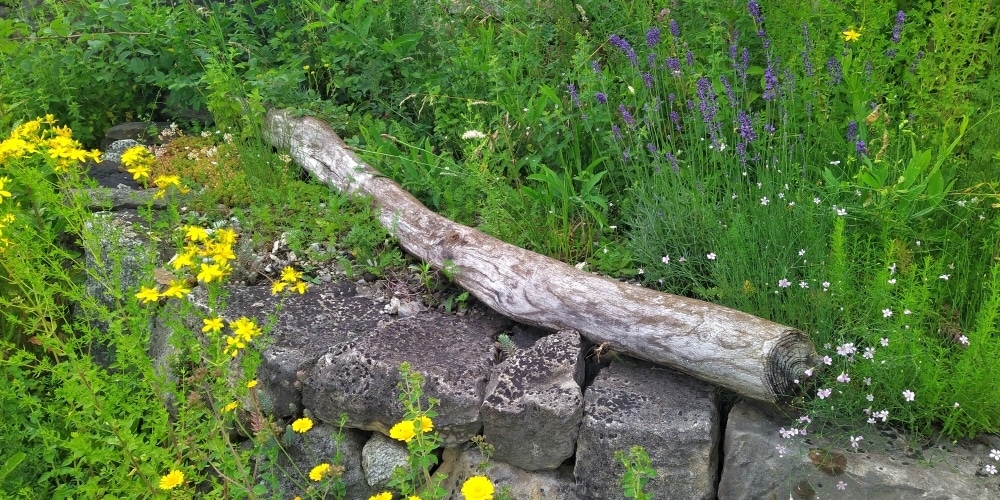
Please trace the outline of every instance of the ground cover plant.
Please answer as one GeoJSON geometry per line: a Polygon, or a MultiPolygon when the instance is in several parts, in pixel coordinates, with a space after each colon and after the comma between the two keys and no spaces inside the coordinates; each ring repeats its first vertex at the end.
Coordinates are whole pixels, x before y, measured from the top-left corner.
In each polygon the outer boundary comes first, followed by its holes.
{"type": "MultiPolygon", "coordinates": [[[[25,497],[135,497],[202,488],[222,497],[267,496],[256,465],[279,460],[282,434],[307,438],[305,421],[270,422],[253,386],[254,360],[267,325],[196,311],[183,298],[193,282],[208,290],[212,314],[224,308],[220,285],[235,257],[237,240],[253,247],[285,233],[299,254],[316,240],[350,250],[340,264],[349,275],[394,273],[408,265],[387,234],[370,222],[370,207],[300,180],[292,164],[263,144],[258,119],[266,105],[295,107],[327,118],[365,159],[441,213],[509,241],[593,271],[740,309],[809,332],[825,360],[804,381],[795,409],[799,425],[783,434],[823,433],[856,450],[885,428],[960,438],[1000,430],[1000,391],[995,386],[1000,304],[997,107],[998,14],[990,3],[746,1],[673,3],[590,1],[462,3],[403,0],[214,3],[105,1],[50,2],[0,18],[0,293],[2,347],[2,449],[25,451],[5,458],[0,487],[25,497]],[[108,124],[135,118],[189,122],[160,148],[133,150],[123,162],[136,179],[186,203],[154,226],[177,245],[171,280],[112,295],[112,308],[85,293],[80,255],[87,242],[83,202],[63,203],[108,124]],[[144,347],[154,306],[203,320],[202,324],[176,324],[179,380],[171,383],[149,363],[144,347]],[[118,369],[109,371],[95,360],[93,345],[115,345],[118,369]],[[235,427],[267,458],[255,462],[228,438],[235,427]],[[215,126],[180,119],[184,110],[213,112],[215,126]],[[244,234],[216,222],[230,217],[244,222],[244,234]]],[[[434,442],[414,444],[412,476],[398,478],[395,491],[409,496],[426,484],[434,442]]],[[[620,450],[628,471],[622,488],[638,499],[650,470],[640,450],[620,450]]],[[[336,469],[334,456],[324,470],[300,471],[303,495],[337,491],[336,469]]],[[[276,294],[308,290],[299,269],[269,277],[276,294]]],[[[412,262],[428,289],[447,281],[412,262]]],[[[434,415],[408,406],[410,422],[434,415]]]]}

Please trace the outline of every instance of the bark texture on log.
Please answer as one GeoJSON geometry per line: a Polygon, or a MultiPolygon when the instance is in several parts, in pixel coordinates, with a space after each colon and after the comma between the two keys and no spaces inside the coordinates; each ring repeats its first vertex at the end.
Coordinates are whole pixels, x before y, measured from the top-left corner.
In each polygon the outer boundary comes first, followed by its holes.
{"type": "Polygon", "coordinates": [[[797,379],[805,379],[804,370],[817,364],[818,356],[808,336],[801,331],[711,303],[663,293],[605,278],[498,240],[475,229],[460,225],[432,212],[394,182],[358,159],[326,123],[313,117],[295,117],[286,111],[272,110],[265,119],[265,136],[275,146],[289,148],[293,158],[316,178],[343,192],[370,196],[379,209],[380,221],[408,252],[440,269],[446,264],[456,270],[454,280],[489,307],[516,320],[541,327],[556,329],[574,329],[595,343],[607,343],[617,351],[675,369],[755,399],[776,402],[795,396],[797,379]]]}

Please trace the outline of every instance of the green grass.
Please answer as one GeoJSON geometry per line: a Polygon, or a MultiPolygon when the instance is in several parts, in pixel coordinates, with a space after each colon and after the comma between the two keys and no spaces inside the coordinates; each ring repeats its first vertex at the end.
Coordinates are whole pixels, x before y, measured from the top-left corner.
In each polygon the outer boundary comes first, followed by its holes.
{"type": "MultiPolygon", "coordinates": [[[[888,425],[911,432],[966,437],[1000,430],[1000,392],[994,384],[1000,302],[1000,217],[996,175],[1000,154],[996,136],[997,12],[971,0],[911,3],[900,17],[895,2],[762,2],[759,20],[743,1],[659,9],[650,4],[614,0],[501,2],[455,11],[452,3],[409,0],[334,2],[271,2],[266,10],[244,1],[227,8],[111,0],[67,5],[56,2],[0,21],[0,132],[51,112],[90,148],[108,125],[130,119],[179,119],[178,106],[212,111],[217,123],[197,126],[229,133],[185,138],[197,152],[215,147],[225,161],[177,151],[158,162],[156,174],[177,174],[193,192],[156,225],[163,241],[177,241],[177,225],[208,225],[234,216],[244,223],[241,241],[258,249],[284,235],[290,249],[301,255],[316,241],[345,254],[338,261],[348,275],[395,275],[412,266],[428,289],[446,281],[407,259],[373,218],[368,201],[348,199],[308,180],[260,138],[260,117],[267,106],[290,107],[326,118],[362,157],[443,215],[535,251],[661,290],[719,303],[807,331],[828,362],[804,381],[799,413],[811,416],[811,430],[837,434],[844,425],[863,434],[888,425]],[[857,41],[844,41],[848,29],[861,33],[857,41]]],[[[0,484],[27,496],[150,496],[168,469],[207,459],[172,427],[158,399],[163,384],[143,355],[150,310],[123,292],[112,309],[89,301],[81,286],[80,245],[85,209],[62,203],[62,192],[80,183],[47,160],[14,158],[9,141],[0,152],[0,238],[22,259],[4,259],[0,275],[3,393],[3,449],[25,449],[25,463],[45,465],[33,476],[16,467],[0,484]],[[118,346],[123,370],[104,372],[87,353],[96,340],[118,346]],[[110,451],[129,442],[125,456],[110,451]],[[90,319],[111,325],[99,331],[90,319]]],[[[242,459],[221,431],[235,423],[217,410],[190,404],[184,429],[237,478],[218,491],[256,497],[242,459]]],[[[225,383],[222,370],[188,379],[221,401],[239,399],[253,412],[247,388],[225,383]]],[[[226,354],[200,346],[197,325],[185,325],[182,355],[221,366],[226,354]]],[[[242,379],[252,378],[255,356],[252,348],[238,369],[242,379]]]]}

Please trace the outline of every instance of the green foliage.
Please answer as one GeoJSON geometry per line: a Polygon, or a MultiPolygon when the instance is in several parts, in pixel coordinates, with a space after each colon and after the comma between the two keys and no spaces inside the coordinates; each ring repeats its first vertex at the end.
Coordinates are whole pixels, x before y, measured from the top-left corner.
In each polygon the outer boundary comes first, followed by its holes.
{"type": "Polygon", "coordinates": [[[626,452],[622,450],[615,451],[614,458],[626,469],[621,479],[621,486],[623,494],[627,498],[638,500],[647,500],[653,497],[645,492],[644,488],[649,479],[659,477],[656,472],[645,449],[641,446],[635,445],[626,452]]]}

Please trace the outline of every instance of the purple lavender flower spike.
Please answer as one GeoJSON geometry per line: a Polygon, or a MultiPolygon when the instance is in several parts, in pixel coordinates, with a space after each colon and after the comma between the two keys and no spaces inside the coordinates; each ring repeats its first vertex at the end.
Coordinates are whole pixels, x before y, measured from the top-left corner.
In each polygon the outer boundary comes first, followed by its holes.
{"type": "Polygon", "coordinates": [[[681,73],[681,68],[679,59],[675,58],[667,58],[665,62],[667,67],[675,76],[679,76],[681,73]]]}
{"type": "Polygon", "coordinates": [[[857,138],[858,132],[858,126],[857,122],[852,120],[848,125],[846,135],[847,141],[853,141],[857,138]]]}
{"type": "Polygon", "coordinates": [[[751,142],[757,138],[753,129],[752,122],[750,115],[741,109],[737,114],[737,119],[739,126],[739,132],[741,137],[747,142],[751,142]]]}
{"type": "Polygon", "coordinates": [[[607,96],[605,93],[601,92],[597,92],[595,95],[595,99],[601,104],[607,104],[607,96]]]}
{"type": "Polygon", "coordinates": [[[904,27],[905,20],[906,16],[903,10],[898,11],[895,19],[895,23],[892,34],[892,41],[895,43],[899,43],[901,39],[901,34],[904,27]]]}
{"type": "Polygon", "coordinates": [[[627,149],[622,153],[623,162],[627,163],[629,161],[630,157],[630,153],[628,149],[627,149]]]}
{"type": "Polygon", "coordinates": [[[763,100],[769,101],[773,100],[777,97],[778,89],[778,81],[771,64],[768,64],[764,74],[765,86],[762,96],[763,100]]]}
{"type": "Polygon", "coordinates": [[[660,30],[656,27],[652,27],[647,31],[646,35],[646,39],[647,47],[651,48],[659,43],[660,39],[660,30]]]}
{"type": "Polygon", "coordinates": [[[595,61],[591,61],[591,66],[595,74],[600,74],[601,69],[600,68],[598,61],[594,60],[595,61]]]}
{"type": "Polygon", "coordinates": [[[646,146],[647,148],[650,152],[651,153],[655,155],[657,151],[657,148],[655,144],[651,142],[648,142],[646,146]]]}
{"type": "Polygon", "coordinates": [[[674,122],[675,130],[681,131],[681,121],[679,115],[676,111],[671,111],[668,116],[673,124],[674,122]]]}
{"type": "Polygon", "coordinates": [[[670,18],[669,23],[669,30],[671,34],[675,39],[679,39],[680,35],[679,34],[679,28],[675,20],[670,18]]]}
{"type": "Polygon", "coordinates": [[[578,94],[577,90],[574,84],[570,83],[568,86],[568,91],[570,95],[572,103],[578,108],[582,106],[578,94]]]}
{"type": "Polygon", "coordinates": [[[723,85],[731,107],[736,107],[738,103],[730,82],[723,74],[720,79],[723,85]]]}
{"type": "Polygon", "coordinates": [[[865,141],[859,139],[856,143],[856,151],[858,155],[863,156],[867,155],[867,147],[865,141]]]}
{"type": "Polygon", "coordinates": [[[615,34],[614,34],[609,37],[609,42],[619,48],[628,58],[632,66],[635,67],[638,65],[637,56],[627,40],[615,34]]]}
{"type": "Polygon", "coordinates": [[[804,23],[802,24],[804,40],[804,49],[801,54],[802,54],[803,63],[806,76],[811,78],[814,74],[814,69],[810,59],[810,55],[813,45],[809,34],[808,23],[804,23]]]}
{"type": "Polygon", "coordinates": [[[664,155],[667,160],[671,163],[671,168],[675,174],[679,173],[679,169],[678,162],[675,156],[669,152],[665,152],[664,155]]]}
{"type": "Polygon", "coordinates": [[[655,68],[656,60],[656,54],[651,52],[647,56],[647,64],[648,64],[650,68],[655,68]]]}
{"type": "Polygon", "coordinates": [[[612,128],[612,132],[615,139],[617,140],[621,140],[622,138],[621,132],[619,126],[618,128],[617,124],[613,124],[611,128],[612,128]]]}
{"type": "Polygon", "coordinates": [[[763,24],[763,18],[759,4],[754,0],[749,0],[747,7],[748,11],[754,20],[757,25],[763,24]]]}
{"type": "Polygon", "coordinates": [[[693,53],[689,50],[687,50],[685,55],[687,63],[690,66],[694,66],[694,58],[693,53]]]}
{"type": "Polygon", "coordinates": [[[652,75],[648,72],[644,72],[643,74],[643,78],[645,86],[650,89],[653,88],[653,79],[652,75]]]}
{"type": "Polygon", "coordinates": [[[627,125],[631,128],[635,128],[636,123],[635,120],[624,104],[619,104],[619,111],[623,119],[627,125]]]}
{"type": "Polygon", "coordinates": [[[839,62],[836,58],[831,56],[827,61],[826,65],[827,69],[831,76],[832,85],[838,85],[842,80],[842,70],[841,66],[839,62]]]}
{"type": "Polygon", "coordinates": [[[747,73],[749,66],[749,51],[745,46],[741,52],[741,57],[740,64],[736,68],[737,73],[742,82],[746,84],[748,73],[747,73]]]}

